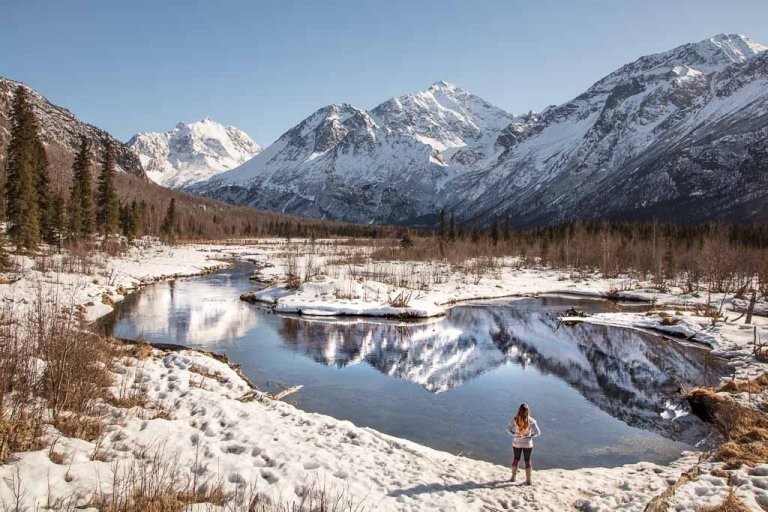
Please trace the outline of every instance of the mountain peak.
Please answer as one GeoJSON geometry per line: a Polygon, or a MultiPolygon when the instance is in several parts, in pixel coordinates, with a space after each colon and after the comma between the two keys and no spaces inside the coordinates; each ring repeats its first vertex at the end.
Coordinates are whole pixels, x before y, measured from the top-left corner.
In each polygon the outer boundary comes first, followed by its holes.
{"type": "Polygon", "coordinates": [[[725,56],[730,62],[743,62],[767,50],[768,48],[746,36],[739,34],[729,34],[721,33],[692,45],[702,57],[708,60],[712,60],[713,58],[725,56]]]}
{"type": "Polygon", "coordinates": [[[159,184],[173,188],[189,185],[206,179],[237,166],[259,153],[263,149],[246,134],[237,128],[224,126],[206,115],[201,121],[186,123],[180,122],[170,131],[163,133],[146,132],[135,135],[127,144],[139,155],[149,177],[159,184]]]}
{"type": "Polygon", "coordinates": [[[453,91],[459,89],[455,84],[442,80],[436,82],[429,87],[429,90],[440,91],[453,91]]]}

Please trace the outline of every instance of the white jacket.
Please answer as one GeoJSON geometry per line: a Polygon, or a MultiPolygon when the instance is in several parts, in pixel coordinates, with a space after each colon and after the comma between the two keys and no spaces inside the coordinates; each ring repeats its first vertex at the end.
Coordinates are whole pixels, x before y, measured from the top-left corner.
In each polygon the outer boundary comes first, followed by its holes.
{"type": "Polygon", "coordinates": [[[525,436],[519,433],[513,418],[509,425],[507,427],[507,432],[513,436],[512,446],[515,448],[533,448],[533,438],[539,436],[541,433],[539,428],[535,419],[531,417],[528,430],[525,436]]]}

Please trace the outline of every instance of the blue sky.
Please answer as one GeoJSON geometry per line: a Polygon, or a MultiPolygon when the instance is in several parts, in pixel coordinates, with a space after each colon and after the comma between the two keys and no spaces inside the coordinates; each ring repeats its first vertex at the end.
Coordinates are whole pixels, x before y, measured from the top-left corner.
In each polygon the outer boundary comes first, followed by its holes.
{"type": "Polygon", "coordinates": [[[89,122],[125,140],[137,131],[165,131],[180,121],[193,121],[208,115],[221,122],[240,127],[264,146],[321,106],[345,101],[368,109],[393,96],[425,88],[437,80],[449,80],[515,114],[568,100],[611,71],[635,58],[722,33],[740,32],[768,44],[768,1],[651,0],[575,1],[454,0],[318,1],[68,1],[4,0],[0,20],[0,75],[22,81],[89,122]]]}

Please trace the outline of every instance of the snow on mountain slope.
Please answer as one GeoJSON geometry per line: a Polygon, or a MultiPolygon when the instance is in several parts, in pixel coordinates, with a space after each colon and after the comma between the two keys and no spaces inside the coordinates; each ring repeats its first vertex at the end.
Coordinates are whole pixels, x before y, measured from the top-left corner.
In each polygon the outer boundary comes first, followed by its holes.
{"type": "Polygon", "coordinates": [[[171,130],[165,133],[148,132],[135,135],[127,144],[139,155],[149,177],[157,183],[172,188],[176,188],[206,180],[217,174],[236,167],[262,151],[261,147],[246,134],[237,128],[224,126],[207,117],[201,121],[190,123],[179,123],[171,130]]]}
{"type": "Polygon", "coordinates": [[[768,217],[765,142],[768,135],[768,54],[765,47],[740,35],[720,35],[695,44],[687,44],[670,51],[641,58],[598,81],[583,94],[561,106],[548,108],[521,129],[505,130],[496,145],[502,152],[491,166],[459,177],[451,186],[457,193],[448,202],[464,218],[487,219],[494,215],[509,216],[520,225],[536,225],[580,217],[674,218],[681,221],[728,219],[738,221],[768,217]]]}
{"type": "Polygon", "coordinates": [[[391,99],[374,108],[371,112],[372,118],[389,133],[397,133],[411,136],[431,146],[441,153],[442,159],[458,167],[466,167],[477,162],[482,158],[488,156],[499,133],[515,120],[512,115],[492,105],[478,96],[473,95],[451,83],[441,81],[432,85],[429,89],[391,99]]]}
{"type": "Polygon", "coordinates": [[[517,118],[446,82],[438,82],[426,90],[388,100],[369,112],[347,105],[334,105],[321,109],[288,132],[264,152],[238,168],[193,187],[192,191],[231,201],[284,212],[358,222],[386,222],[432,226],[441,207],[455,211],[462,222],[487,224],[494,215],[509,217],[518,227],[532,226],[578,218],[622,218],[691,221],[727,220],[740,222],[768,219],[768,48],[744,36],[722,34],[697,43],[686,44],[666,52],[642,57],[606,76],[572,101],[517,118]]]}
{"type": "Polygon", "coordinates": [[[263,152],[241,166],[191,188],[191,190],[246,205],[309,216],[342,219],[358,222],[406,222],[437,209],[436,190],[440,181],[446,178],[446,166],[437,150],[413,137],[386,130],[379,126],[366,111],[347,104],[323,107],[283,135],[263,152]]]}

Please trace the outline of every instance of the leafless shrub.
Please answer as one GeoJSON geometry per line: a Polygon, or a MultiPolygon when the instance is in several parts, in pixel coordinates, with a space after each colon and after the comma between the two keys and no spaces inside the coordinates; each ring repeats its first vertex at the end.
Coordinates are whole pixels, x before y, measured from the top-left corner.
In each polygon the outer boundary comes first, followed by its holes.
{"type": "Polygon", "coordinates": [[[298,266],[297,257],[296,253],[291,253],[286,260],[285,283],[286,288],[290,290],[298,290],[301,285],[301,278],[298,266]]]}
{"type": "Polygon", "coordinates": [[[388,305],[395,308],[404,308],[408,307],[411,301],[412,297],[412,292],[401,291],[393,296],[388,293],[387,300],[388,305]]]}

